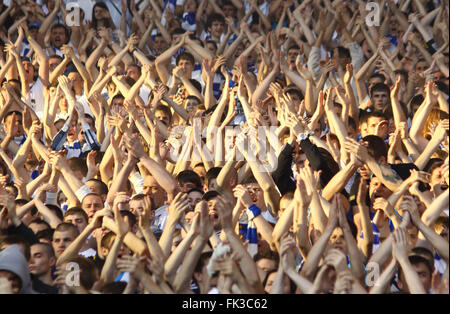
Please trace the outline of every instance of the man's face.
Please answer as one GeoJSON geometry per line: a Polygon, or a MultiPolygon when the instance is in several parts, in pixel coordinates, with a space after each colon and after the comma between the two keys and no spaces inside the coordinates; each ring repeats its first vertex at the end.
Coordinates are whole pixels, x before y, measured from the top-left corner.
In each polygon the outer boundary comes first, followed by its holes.
{"type": "Polygon", "coordinates": [[[369,189],[369,196],[371,200],[372,203],[377,198],[381,197],[385,199],[388,199],[392,193],[389,189],[385,187],[377,177],[373,177],[370,182],[369,189]]]}
{"type": "Polygon", "coordinates": [[[381,111],[385,108],[388,103],[389,97],[388,93],[385,91],[374,91],[372,95],[372,99],[371,100],[375,111],[381,111]]]}
{"type": "Polygon", "coordinates": [[[251,198],[254,204],[255,204],[260,208],[264,207],[264,193],[259,184],[255,183],[250,183],[252,184],[248,184],[246,187],[248,190],[251,198]]]}
{"type": "Polygon", "coordinates": [[[127,113],[125,109],[124,108],[124,99],[119,97],[115,99],[112,102],[111,110],[116,113],[123,117],[127,115],[127,113]]]}
{"type": "Polygon", "coordinates": [[[432,274],[431,274],[429,269],[426,265],[425,263],[421,262],[412,265],[414,269],[417,273],[419,277],[422,284],[426,291],[429,291],[431,288],[431,282],[432,274]]]}
{"type": "Polygon", "coordinates": [[[164,111],[160,110],[157,110],[155,113],[155,117],[156,119],[161,121],[162,122],[167,126],[171,125],[170,124],[170,118],[168,114],[164,111]]]}
{"type": "Polygon", "coordinates": [[[216,46],[212,43],[210,43],[210,42],[206,44],[206,48],[214,55],[216,55],[217,50],[216,46]]]}
{"type": "MultiPolygon", "coordinates": [[[[143,213],[145,204],[144,205],[144,200],[130,200],[129,204],[130,210],[133,214],[137,217],[143,213]]],[[[152,220],[154,216],[154,211],[151,211],[152,216],[151,219],[152,220]]]]}
{"type": "Polygon", "coordinates": [[[217,211],[215,207],[217,203],[217,198],[212,198],[206,203],[208,203],[209,215],[211,219],[212,223],[213,221],[214,230],[217,231],[221,230],[221,225],[219,217],[217,211]]]}
{"type": "Polygon", "coordinates": [[[66,33],[64,28],[60,27],[56,27],[58,28],[54,28],[51,32],[50,39],[53,46],[59,49],[62,45],[66,43],[67,39],[66,33]]]}
{"type": "Polygon", "coordinates": [[[266,273],[276,269],[277,267],[276,263],[274,260],[266,258],[262,258],[256,262],[257,267],[261,269],[266,273]]]}
{"type": "Polygon", "coordinates": [[[11,122],[16,126],[17,130],[18,131],[14,134],[12,134],[15,138],[24,134],[24,131],[22,121],[22,117],[19,115],[15,115],[14,120],[12,122],[13,116],[11,113],[5,120],[5,126],[4,124],[5,131],[9,132],[9,127],[8,127],[11,122]]]}
{"type": "Polygon", "coordinates": [[[197,191],[193,191],[188,194],[188,200],[190,209],[194,209],[197,203],[198,204],[202,199],[202,194],[197,191]]]}
{"type": "Polygon", "coordinates": [[[131,66],[127,69],[126,74],[126,76],[132,78],[136,81],[140,78],[140,74],[139,69],[135,66],[131,66]]]}
{"type": "Polygon", "coordinates": [[[224,25],[222,22],[218,21],[213,21],[215,22],[212,22],[210,29],[211,34],[215,37],[220,38],[224,30],[224,25]]]}
{"type": "Polygon", "coordinates": [[[331,236],[330,237],[330,244],[332,249],[337,249],[344,253],[345,254],[347,254],[347,247],[346,242],[344,236],[343,230],[339,227],[338,227],[336,228],[335,228],[331,236]]]}
{"type": "Polygon", "coordinates": [[[27,78],[28,82],[31,82],[33,80],[35,72],[35,69],[32,63],[28,61],[22,61],[22,63],[24,67],[24,69],[27,74],[27,78]]]}
{"type": "Polygon", "coordinates": [[[20,277],[9,271],[4,270],[0,270],[0,278],[6,278],[11,284],[11,286],[13,294],[17,294],[20,292],[21,286],[21,281],[20,277]]]}
{"type": "Polygon", "coordinates": [[[287,63],[290,65],[295,65],[296,59],[299,54],[299,50],[297,49],[291,49],[288,51],[287,58],[287,63]]]}
{"type": "Polygon", "coordinates": [[[149,195],[151,196],[155,203],[155,207],[158,208],[164,205],[165,198],[166,196],[165,191],[164,191],[153,177],[154,176],[146,176],[144,179],[144,185],[143,190],[144,194],[149,195]]]}
{"type": "Polygon", "coordinates": [[[55,231],[53,237],[52,245],[55,252],[55,256],[58,258],[73,241],[75,240],[76,236],[75,232],[71,229],[64,231],[55,231]]]}
{"type": "Polygon", "coordinates": [[[84,184],[87,185],[92,192],[98,194],[98,195],[102,195],[99,183],[94,181],[88,181],[84,184]]]}
{"type": "Polygon", "coordinates": [[[180,59],[178,63],[178,66],[183,69],[189,79],[190,78],[193,70],[194,70],[194,65],[190,60],[180,59]]]}
{"type": "Polygon", "coordinates": [[[67,140],[72,143],[75,141],[76,141],[78,134],[80,130],[79,126],[77,121],[72,121],[71,127],[69,129],[67,135],[67,140]]]}
{"type": "Polygon", "coordinates": [[[235,18],[236,14],[236,10],[234,6],[230,5],[225,5],[222,7],[222,11],[224,12],[225,17],[228,17],[235,18]]]}
{"type": "Polygon", "coordinates": [[[217,190],[218,189],[217,178],[213,178],[209,180],[209,183],[207,189],[209,191],[213,190],[217,190]]]}
{"type": "Polygon", "coordinates": [[[420,73],[421,73],[428,69],[428,63],[425,61],[419,61],[418,63],[417,61],[416,67],[416,71],[420,73]]]}
{"type": "Polygon", "coordinates": [[[90,222],[95,213],[96,212],[102,209],[103,209],[103,203],[101,197],[97,195],[88,195],[83,199],[82,204],[82,208],[87,214],[90,222]]]}
{"type": "Polygon", "coordinates": [[[154,47],[155,49],[158,53],[162,53],[167,47],[167,43],[162,36],[156,36],[153,43],[154,43],[154,47]]]}
{"type": "Polygon", "coordinates": [[[80,233],[83,231],[88,224],[88,221],[86,221],[84,216],[81,214],[77,213],[75,214],[69,215],[64,218],[64,222],[73,223],[71,224],[75,225],[80,233]]]}
{"type": "Polygon", "coordinates": [[[69,72],[68,78],[71,82],[75,90],[76,91],[83,88],[83,82],[82,78],[80,74],[75,72],[71,72],[70,74],[69,72]]]}
{"type": "Polygon", "coordinates": [[[441,174],[441,168],[439,167],[434,169],[431,175],[430,182],[431,189],[436,198],[438,196],[448,189],[448,186],[446,182],[445,183],[445,179],[441,174]]]}
{"type": "Polygon", "coordinates": [[[383,118],[377,117],[370,117],[368,118],[367,127],[367,135],[374,135],[379,136],[384,139],[387,135],[388,129],[388,121],[384,120],[383,118]],[[377,134],[377,127],[378,129],[379,134],[377,134]],[[379,127],[377,126],[380,125],[379,127]]]}
{"type": "Polygon", "coordinates": [[[197,187],[195,183],[191,182],[185,182],[180,185],[181,190],[183,193],[187,193],[190,190],[197,187]]]}
{"type": "Polygon", "coordinates": [[[54,71],[56,68],[61,62],[62,61],[58,58],[49,58],[49,69],[50,73],[54,71]]]}
{"type": "Polygon", "coordinates": [[[48,273],[55,264],[56,261],[54,257],[50,257],[47,252],[44,246],[39,244],[31,245],[30,251],[31,259],[30,257],[29,265],[30,273],[37,276],[40,276],[48,273]]]}

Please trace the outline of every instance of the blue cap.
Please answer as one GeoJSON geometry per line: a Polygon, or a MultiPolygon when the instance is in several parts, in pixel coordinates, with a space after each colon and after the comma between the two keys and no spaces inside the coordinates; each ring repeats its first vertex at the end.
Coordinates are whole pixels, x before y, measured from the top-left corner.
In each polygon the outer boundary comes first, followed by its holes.
{"type": "Polygon", "coordinates": [[[34,27],[38,28],[38,30],[41,26],[42,25],[36,22],[33,23],[29,24],[28,28],[29,26],[29,30],[30,29],[34,27]]]}

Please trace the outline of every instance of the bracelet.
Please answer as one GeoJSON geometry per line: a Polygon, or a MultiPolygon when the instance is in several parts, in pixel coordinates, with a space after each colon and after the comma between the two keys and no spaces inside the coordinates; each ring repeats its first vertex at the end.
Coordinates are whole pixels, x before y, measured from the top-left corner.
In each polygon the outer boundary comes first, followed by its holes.
{"type": "Polygon", "coordinates": [[[256,205],[254,204],[249,207],[248,206],[247,213],[248,219],[251,220],[256,217],[260,215],[261,213],[261,209],[256,205]]]}

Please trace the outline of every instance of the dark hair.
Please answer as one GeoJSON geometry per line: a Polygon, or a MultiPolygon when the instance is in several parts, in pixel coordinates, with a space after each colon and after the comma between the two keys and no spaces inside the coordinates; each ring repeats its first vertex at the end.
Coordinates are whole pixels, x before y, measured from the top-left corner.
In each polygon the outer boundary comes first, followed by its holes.
{"type": "Polygon", "coordinates": [[[386,79],[384,75],[380,73],[376,73],[372,74],[369,78],[369,80],[373,78],[380,78],[382,81],[383,83],[386,79]]]}
{"type": "Polygon", "coordinates": [[[1,240],[0,243],[0,250],[5,247],[8,246],[15,244],[22,245],[26,248],[24,254],[27,261],[29,261],[30,257],[30,244],[23,236],[16,234],[11,234],[13,235],[8,235],[1,240]]]}
{"type": "Polygon", "coordinates": [[[86,177],[88,170],[87,165],[85,160],[79,157],[72,157],[67,160],[69,167],[72,171],[80,171],[84,177],[85,175],[86,177]]]}
{"type": "Polygon", "coordinates": [[[52,242],[53,238],[53,235],[55,230],[53,229],[43,229],[45,230],[38,231],[36,234],[36,238],[40,241],[43,239],[48,240],[46,241],[52,242]]]}
{"type": "Polygon", "coordinates": [[[29,225],[33,224],[44,225],[48,228],[46,229],[52,229],[49,223],[44,220],[40,218],[37,218],[33,220],[29,223],[29,225]]]}
{"type": "Polygon", "coordinates": [[[389,86],[383,83],[376,83],[370,90],[370,97],[372,97],[374,92],[379,91],[383,91],[387,93],[388,95],[390,94],[390,90],[389,86]]]}
{"type": "Polygon", "coordinates": [[[203,195],[202,200],[208,201],[220,195],[219,191],[211,190],[207,192],[203,195]]]}
{"type": "Polygon", "coordinates": [[[104,182],[100,180],[95,178],[92,178],[87,181],[87,182],[91,181],[96,183],[100,185],[100,192],[103,196],[104,195],[108,194],[108,187],[104,182]]]}
{"type": "Polygon", "coordinates": [[[160,105],[157,106],[155,112],[158,111],[162,111],[166,113],[169,117],[169,120],[171,123],[172,119],[172,113],[169,107],[165,105],[160,104],[160,105]]]}
{"type": "Polygon", "coordinates": [[[79,214],[83,216],[86,222],[89,222],[89,218],[86,212],[80,207],[72,207],[68,209],[67,210],[64,214],[64,218],[70,216],[70,215],[74,215],[79,214]]]}
{"type": "Polygon", "coordinates": [[[201,179],[198,174],[191,170],[185,170],[178,173],[178,174],[176,178],[177,181],[180,186],[184,184],[189,182],[194,183],[199,189],[202,186],[201,179]]]}
{"type": "Polygon", "coordinates": [[[65,44],[69,43],[71,36],[71,30],[63,24],[61,23],[57,23],[51,26],[50,32],[57,28],[63,28],[65,32],[66,36],[66,40],[65,44]]]}
{"type": "MultiPolygon", "coordinates": [[[[102,2],[96,2],[92,9],[92,25],[95,30],[97,30],[99,20],[96,19],[95,16],[94,12],[96,7],[99,7],[108,11],[109,13],[109,10],[107,6],[104,2],[100,1],[102,2]]],[[[105,19],[103,19],[106,27],[110,27],[109,22],[109,20],[105,19]]]]}
{"type": "Polygon", "coordinates": [[[207,29],[211,27],[213,23],[213,22],[218,21],[223,23],[224,25],[225,23],[225,19],[223,15],[218,13],[212,13],[207,17],[206,26],[207,29]]]}
{"type": "Polygon", "coordinates": [[[222,169],[221,167],[212,167],[206,172],[205,177],[205,182],[206,186],[210,186],[209,185],[212,179],[216,179],[217,178],[219,174],[222,169]]]}
{"type": "Polygon", "coordinates": [[[360,117],[359,123],[360,127],[363,123],[367,123],[369,119],[370,118],[374,117],[383,119],[384,120],[388,121],[388,117],[383,113],[379,111],[368,112],[364,111],[363,111],[360,117]]]}
{"type": "MultiPolygon", "coordinates": [[[[351,58],[350,50],[342,46],[338,46],[337,48],[338,52],[338,56],[336,56],[341,58],[343,57],[352,59],[351,58]]],[[[334,54],[334,50],[332,53],[334,54]]],[[[333,56],[334,58],[334,55],[333,56]]]]}
{"type": "MultiPolygon", "coordinates": [[[[3,120],[4,124],[5,122],[7,118],[7,117],[12,116],[15,112],[16,116],[20,116],[22,119],[22,113],[18,111],[14,110],[13,111],[9,111],[4,117],[3,120]]],[[[20,118],[20,124],[22,120],[20,118]]]]}
{"type": "Polygon", "coordinates": [[[46,207],[50,210],[62,221],[63,221],[64,217],[63,218],[63,213],[60,207],[56,205],[52,204],[45,204],[46,207]]]}
{"type": "Polygon", "coordinates": [[[40,243],[35,243],[30,246],[38,245],[43,246],[45,249],[48,256],[49,257],[54,257],[55,255],[55,253],[53,247],[49,243],[39,242],[40,243]]]}
{"type": "Polygon", "coordinates": [[[202,87],[200,82],[194,79],[189,79],[190,82],[198,91],[200,94],[202,91],[202,87]]]}
{"type": "Polygon", "coordinates": [[[123,218],[128,217],[129,222],[130,226],[131,227],[132,227],[136,224],[137,220],[136,216],[131,212],[128,210],[121,210],[120,213],[123,218]]]}
{"type": "Polygon", "coordinates": [[[413,248],[412,247],[410,255],[420,256],[424,259],[425,259],[427,265],[430,271],[430,274],[432,274],[434,270],[434,257],[433,253],[427,248],[418,246],[413,248]]]}
{"type": "Polygon", "coordinates": [[[59,224],[58,225],[55,229],[55,233],[56,231],[60,232],[64,232],[69,230],[73,230],[77,236],[79,235],[79,231],[77,227],[71,223],[65,222],[63,222],[59,224]]]}
{"type": "Polygon", "coordinates": [[[373,135],[369,135],[365,137],[362,140],[368,144],[367,148],[368,154],[372,157],[377,161],[382,157],[388,158],[387,157],[387,150],[388,152],[387,146],[383,139],[377,136],[373,135]]]}
{"type": "Polygon", "coordinates": [[[193,55],[188,52],[184,52],[180,54],[179,54],[176,59],[176,65],[178,65],[181,60],[185,60],[191,62],[193,66],[195,63],[195,59],[193,55]]]}
{"type": "Polygon", "coordinates": [[[193,188],[189,190],[186,194],[190,194],[192,192],[197,192],[201,194],[202,196],[206,193],[204,191],[198,188],[193,188]]]}
{"type": "Polygon", "coordinates": [[[203,252],[200,256],[196,265],[194,269],[194,273],[201,273],[204,266],[205,266],[206,262],[206,260],[210,258],[213,252],[211,251],[207,251],[209,252],[203,252]]]}
{"type": "Polygon", "coordinates": [[[122,294],[124,291],[128,283],[120,281],[118,282],[113,282],[105,284],[100,290],[101,293],[104,294],[122,294]]]}

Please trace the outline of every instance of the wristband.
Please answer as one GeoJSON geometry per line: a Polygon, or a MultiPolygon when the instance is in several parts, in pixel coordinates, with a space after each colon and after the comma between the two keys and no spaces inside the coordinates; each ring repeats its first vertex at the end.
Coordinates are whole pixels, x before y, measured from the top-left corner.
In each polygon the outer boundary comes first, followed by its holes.
{"type": "Polygon", "coordinates": [[[91,192],[90,188],[86,185],[84,185],[79,189],[75,192],[75,193],[79,201],[82,202],[82,201],[86,195],[90,194],[91,192]]]}
{"type": "Polygon", "coordinates": [[[46,192],[46,204],[50,204],[57,205],[57,193],[50,192],[46,192]]]}
{"type": "Polygon", "coordinates": [[[246,212],[247,212],[248,220],[251,220],[260,215],[261,215],[261,209],[259,207],[254,204],[248,208],[246,212]]]}

